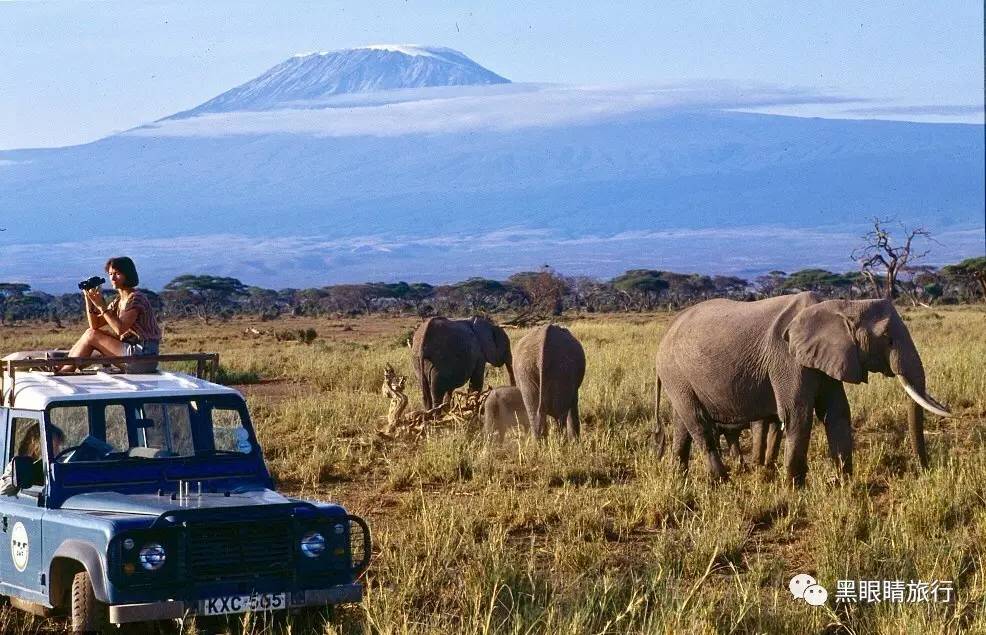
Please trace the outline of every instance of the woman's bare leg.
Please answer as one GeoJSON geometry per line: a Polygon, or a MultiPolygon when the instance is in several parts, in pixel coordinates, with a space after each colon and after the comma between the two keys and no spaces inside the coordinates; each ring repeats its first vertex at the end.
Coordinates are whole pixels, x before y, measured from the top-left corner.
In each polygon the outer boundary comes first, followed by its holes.
{"type": "MultiPolygon", "coordinates": [[[[123,352],[123,345],[118,339],[104,332],[91,328],[86,330],[69,351],[69,357],[91,357],[94,352],[98,352],[103,356],[114,357],[121,356],[123,352]]],[[[75,368],[71,365],[67,365],[60,368],[60,372],[72,372],[75,368]]]]}

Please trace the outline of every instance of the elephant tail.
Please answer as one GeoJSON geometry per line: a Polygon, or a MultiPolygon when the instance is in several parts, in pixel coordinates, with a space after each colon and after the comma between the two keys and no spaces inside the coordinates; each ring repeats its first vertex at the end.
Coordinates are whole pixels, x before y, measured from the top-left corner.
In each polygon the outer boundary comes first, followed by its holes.
{"type": "Polygon", "coordinates": [[[662,385],[659,375],[656,380],[654,403],[654,415],[655,421],[653,433],[653,440],[656,452],[659,457],[663,457],[666,449],[667,441],[667,435],[661,422],[660,417],[660,411],[661,391],[662,385]]]}

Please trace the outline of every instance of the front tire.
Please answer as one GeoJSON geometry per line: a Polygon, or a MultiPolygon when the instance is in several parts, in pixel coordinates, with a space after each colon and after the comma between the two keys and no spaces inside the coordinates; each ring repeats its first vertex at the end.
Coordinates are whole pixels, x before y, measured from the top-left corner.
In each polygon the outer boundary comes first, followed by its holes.
{"type": "Polygon", "coordinates": [[[108,611],[107,606],[95,597],[90,577],[87,572],[83,571],[76,574],[73,579],[71,597],[71,620],[73,633],[105,633],[108,626],[108,611]]]}

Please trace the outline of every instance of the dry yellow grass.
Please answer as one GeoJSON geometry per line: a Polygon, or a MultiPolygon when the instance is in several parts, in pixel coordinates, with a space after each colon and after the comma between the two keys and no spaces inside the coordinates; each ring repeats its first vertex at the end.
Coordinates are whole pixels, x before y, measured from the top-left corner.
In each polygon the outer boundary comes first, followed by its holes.
{"type": "MultiPolygon", "coordinates": [[[[496,448],[470,429],[443,430],[419,440],[382,441],[375,434],[388,408],[378,389],[386,362],[413,379],[405,340],[414,318],[329,321],[233,322],[209,325],[193,322],[167,324],[168,350],[218,350],[231,377],[258,375],[262,383],[244,386],[271,471],[283,489],[307,497],[338,500],[370,521],[375,537],[375,556],[367,577],[368,595],[362,606],[340,608],[326,621],[230,624],[228,630],[253,632],[398,633],[875,633],[986,632],[986,432],[986,312],[980,307],[908,310],[904,315],[925,362],[930,389],[960,416],[927,422],[931,469],[919,473],[905,439],[905,397],[894,380],[878,378],[849,390],[857,436],[856,475],[845,485],[834,484],[822,432],[813,435],[808,487],[796,492],[762,471],[735,472],[727,485],[712,487],[702,461],[695,460],[687,480],[651,452],[653,357],[669,316],[593,316],[568,322],[585,347],[589,367],[580,400],[585,430],[579,443],[565,443],[555,434],[542,446],[520,437],[496,448]],[[957,598],[951,603],[837,604],[832,601],[837,579],[953,580],[957,598]],[[831,593],[827,607],[812,607],[788,594],[787,581],[796,573],[812,573],[831,593]],[[311,346],[242,334],[245,327],[276,328],[314,327],[322,336],[311,346]]],[[[75,332],[34,326],[0,328],[0,351],[70,344],[75,332]]],[[[2,630],[29,633],[58,622],[33,620],[6,609],[0,615],[2,630]]],[[[506,383],[498,369],[487,376],[491,385],[506,383]]],[[[421,405],[416,386],[408,385],[413,407],[421,405]]]]}

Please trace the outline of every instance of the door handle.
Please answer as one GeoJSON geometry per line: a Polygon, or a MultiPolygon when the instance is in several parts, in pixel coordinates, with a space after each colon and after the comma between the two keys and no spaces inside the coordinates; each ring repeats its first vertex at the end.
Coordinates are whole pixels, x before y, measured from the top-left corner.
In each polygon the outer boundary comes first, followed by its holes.
{"type": "Polygon", "coordinates": [[[5,514],[2,518],[2,530],[5,534],[6,533],[8,529],[8,518],[5,514]]]}

